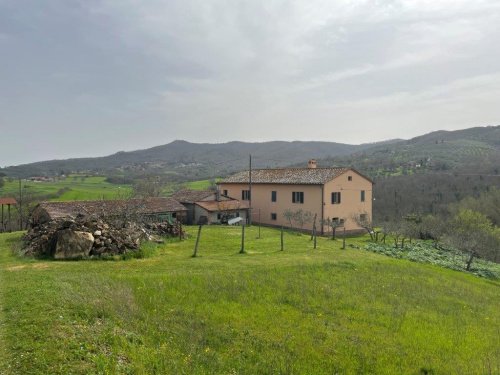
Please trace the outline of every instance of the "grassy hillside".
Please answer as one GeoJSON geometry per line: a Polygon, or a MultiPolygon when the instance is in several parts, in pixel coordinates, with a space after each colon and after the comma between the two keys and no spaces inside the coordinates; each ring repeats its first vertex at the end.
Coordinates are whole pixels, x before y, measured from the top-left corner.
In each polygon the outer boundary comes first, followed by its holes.
{"type": "MultiPolygon", "coordinates": [[[[105,181],[105,177],[93,176],[89,177],[77,175],[73,175],[53,182],[40,182],[22,181],[23,193],[34,197],[42,197],[43,199],[63,201],[80,200],[107,199],[113,199],[127,194],[131,189],[129,185],[117,185],[111,184],[105,181]]],[[[12,196],[17,197],[19,194],[19,183],[16,179],[10,182],[6,180],[4,188],[0,188],[0,196],[12,196]]]]}
{"type": "MultiPolygon", "coordinates": [[[[23,260],[12,255],[11,248],[17,246],[21,234],[0,235],[0,276],[1,325],[0,366],[6,374],[128,373],[141,374],[254,374],[258,373],[287,374],[377,373],[391,374],[456,373],[480,374],[500,373],[500,283],[437,267],[398,260],[356,249],[340,250],[340,242],[320,238],[316,251],[306,235],[285,234],[285,251],[279,251],[279,231],[263,228],[261,239],[257,239],[257,227],[247,228],[247,254],[239,254],[241,228],[211,226],[203,229],[198,258],[191,258],[196,228],[189,228],[190,238],[182,242],[176,240],[157,247],[148,246],[152,256],[146,259],[110,262],[100,261],[63,262],[23,260]]],[[[363,237],[348,242],[363,245],[363,237]]]]}

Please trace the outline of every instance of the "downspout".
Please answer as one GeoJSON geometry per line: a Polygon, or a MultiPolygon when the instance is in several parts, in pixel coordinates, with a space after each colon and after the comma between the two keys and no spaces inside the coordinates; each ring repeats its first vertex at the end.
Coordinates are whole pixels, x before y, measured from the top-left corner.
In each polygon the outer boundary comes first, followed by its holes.
{"type": "Polygon", "coordinates": [[[324,224],[323,226],[324,218],[324,184],[322,184],[321,187],[321,198],[322,196],[321,203],[321,222],[320,220],[321,226],[321,235],[324,235],[324,224]]]}

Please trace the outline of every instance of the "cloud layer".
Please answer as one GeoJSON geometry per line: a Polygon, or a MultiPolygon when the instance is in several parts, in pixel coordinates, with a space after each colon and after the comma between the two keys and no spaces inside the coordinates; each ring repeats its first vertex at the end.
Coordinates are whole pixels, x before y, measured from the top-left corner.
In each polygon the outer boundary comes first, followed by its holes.
{"type": "Polygon", "coordinates": [[[499,123],[500,52],[496,46],[500,37],[500,4],[495,1],[367,1],[227,1],[91,0],[70,2],[63,0],[0,0],[0,127],[3,142],[0,148],[0,166],[52,158],[104,155],[121,150],[144,148],[180,139],[202,142],[286,140],[326,140],[357,143],[400,137],[406,138],[439,129],[453,129],[499,123]]]}

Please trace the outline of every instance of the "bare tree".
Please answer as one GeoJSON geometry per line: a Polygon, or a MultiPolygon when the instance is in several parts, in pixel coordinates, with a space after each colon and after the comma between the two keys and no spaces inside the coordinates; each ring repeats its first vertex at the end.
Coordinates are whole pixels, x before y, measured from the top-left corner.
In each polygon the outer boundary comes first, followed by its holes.
{"type": "Polygon", "coordinates": [[[157,197],[161,196],[165,184],[161,181],[160,177],[150,177],[141,179],[136,181],[133,186],[133,196],[136,198],[144,198],[157,197]]]}
{"type": "Polygon", "coordinates": [[[374,225],[372,220],[370,216],[366,211],[362,211],[362,212],[352,215],[351,218],[357,225],[365,230],[369,234],[372,241],[376,241],[376,238],[374,225]]]}
{"type": "Polygon", "coordinates": [[[288,221],[289,225],[289,226],[292,230],[294,229],[293,224],[294,216],[294,212],[290,209],[286,209],[283,213],[283,217],[288,221]]]}
{"type": "Polygon", "coordinates": [[[298,227],[302,230],[305,224],[311,222],[313,217],[313,214],[309,211],[305,211],[301,209],[299,209],[293,213],[293,219],[296,223],[298,227]]]}

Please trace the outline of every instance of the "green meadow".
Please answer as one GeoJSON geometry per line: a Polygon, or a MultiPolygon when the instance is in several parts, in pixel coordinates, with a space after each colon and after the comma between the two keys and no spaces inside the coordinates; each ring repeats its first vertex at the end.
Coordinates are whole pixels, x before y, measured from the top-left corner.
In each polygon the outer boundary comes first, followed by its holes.
{"type": "Polygon", "coordinates": [[[16,254],[22,233],[0,234],[0,367],[4,374],[445,374],[500,374],[500,282],[434,266],[397,259],[350,247],[365,245],[365,237],[349,238],[347,249],[341,250],[342,241],[320,238],[315,250],[309,236],[284,233],[285,250],[280,252],[280,232],[262,227],[260,240],[257,227],[246,228],[246,254],[240,254],[241,227],[209,226],[202,229],[198,257],[192,258],[197,228],[189,226],[187,240],[169,240],[162,245],[144,244],[142,259],[68,262],[19,258],[16,254]]]}
{"type": "MultiPolygon", "coordinates": [[[[130,197],[132,190],[131,185],[118,185],[107,182],[105,176],[93,176],[71,175],[63,179],[52,182],[36,182],[23,180],[22,185],[23,193],[42,200],[64,201],[85,200],[116,199],[130,197]]],[[[163,191],[163,195],[168,196],[178,189],[185,188],[196,190],[202,190],[209,189],[211,185],[211,180],[200,180],[180,184],[176,183],[167,184],[163,191]]],[[[4,187],[0,188],[0,197],[6,196],[19,197],[19,184],[18,180],[8,181],[6,178],[4,187]]]]}
{"type": "MultiPolygon", "coordinates": [[[[82,200],[115,199],[119,197],[126,197],[131,191],[130,185],[115,185],[105,181],[106,178],[101,176],[91,176],[71,175],[63,179],[52,182],[46,182],[22,181],[23,193],[31,196],[48,198],[48,200],[67,201],[82,200]]],[[[19,184],[18,180],[11,181],[5,180],[5,186],[0,189],[0,196],[13,196],[17,197],[19,194],[19,184]]]]}

